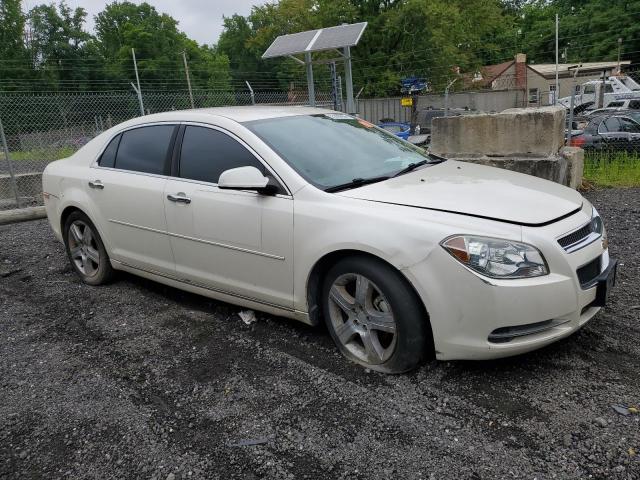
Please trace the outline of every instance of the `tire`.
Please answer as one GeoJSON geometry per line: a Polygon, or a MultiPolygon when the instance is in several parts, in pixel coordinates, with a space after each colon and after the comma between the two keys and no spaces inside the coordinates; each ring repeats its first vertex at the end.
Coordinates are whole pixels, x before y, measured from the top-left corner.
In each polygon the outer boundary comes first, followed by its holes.
{"type": "Polygon", "coordinates": [[[349,359],[370,369],[386,373],[401,373],[413,369],[423,361],[433,348],[431,329],[426,312],[421,302],[411,287],[398,271],[384,262],[362,256],[344,258],[329,270],[323,282],[322,301],[324,318],[330,333],[339,350],[349,359]]]}
{"type": "Polygon", "coordinates": [[[73,211],[66,220],[63,231],[65,247],[71,265],[84,283],[95,286],[107,283],[114,278],[114,272],[104,245],[96,228],[89,218],[83,213],[79,211],[73,211]]]}

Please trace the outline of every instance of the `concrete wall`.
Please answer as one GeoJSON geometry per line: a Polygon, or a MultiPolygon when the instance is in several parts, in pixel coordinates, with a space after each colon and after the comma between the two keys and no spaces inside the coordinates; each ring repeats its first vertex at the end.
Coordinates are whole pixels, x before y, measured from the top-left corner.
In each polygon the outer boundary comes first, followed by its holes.
{"type": "MultiPolygon", "coordinates": [[[[471,92],[461,92],[449,94],[449,108],[460,108],[490,113],[491,112],[499,112],[506,109],[523,106],[526,99],[522,90],[495,90],[491,91],[471,92]]],[[[418,98],[418,109],[429,108],[444,108],[444,94],[436,95],[423,95],[418,98]]]]}
{"type": "MultiPolygon", "coordinates": [[[[449,107],[486,112],[499,112],[505,109],[523,106],[526,99],[524,91],[520,90],[507,90],[503,91],[462,92],[449,94],[449,107]]],[[[357,103],[358,115],[369,122],[379,123],[382,118],[390,118],[400,122],[411,122],[411,107],[402,107],[400,103],[401,97],[387,97],[389,98],[365,99],[359,99],[357,103]]],[[[433,108],[444,108],[444,94],[439,94],[435,95],[423,95],[418,97],[417,109],[433,108]]]]}
{"type": "Polygon", "coordinates": [[[388,97],[390,98],[368,99],[359,99],[356,106],[358,111],[358,115],[365,120],[375,124],[379,123],[381,119],[390,118],[398,122],[411,122],[411,108],[401,106],[401,97],[388,97]]]}

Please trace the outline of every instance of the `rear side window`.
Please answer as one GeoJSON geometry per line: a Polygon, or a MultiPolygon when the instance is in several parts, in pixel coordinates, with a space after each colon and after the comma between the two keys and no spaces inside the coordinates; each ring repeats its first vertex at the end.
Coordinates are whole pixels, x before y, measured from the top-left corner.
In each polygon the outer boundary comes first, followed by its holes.
{"type": "Polygon", "coordinates": [[[631,102],[630,100],[629,107],[631,109],[640,109],[640,100],[632,100],[631,102]]]}
{"type": "Polygon", "coordinates": [[[175,127],[172,125],[158,125],[154,126],[143,127],[123,132],[117,151],[115,168],[153,174],[163,174],[167,165],[168,151],[171,141],[173,132],[175,127]]]}
{"type": "Polygon", "coordinates": [[[115,164],[115,160],[118,147],[121,137],[121,135],[117,135],[108,145],[102,154],[99,161],[99,165],[103,167],[113,168],[115,164]]]}
{"type": "Polygon", "coordinates": [[[614,117],[611,117],[604,122],[603,126],[605,127],[604,131],[611,132],[617,132],[621,131],[620,123],[618,118],[614,117]]]}
{"type": "Polygon", "coordinates": [[[223,132],[203,127],[187,126],[185,130],[181,150],[179,174],[181,178],[217,183],[221,173],[229,169],[246,166],[254,166],[265,174],[265,168],[255,156],[241,144],[223,132]]]}
{"type": "Polygon", "coordinates": [[[621,128],[622,131],[630,133],[640,133],[640,125],[633,121],[629,119],[625,118],[621,118],[620,120],[621,128]]]}

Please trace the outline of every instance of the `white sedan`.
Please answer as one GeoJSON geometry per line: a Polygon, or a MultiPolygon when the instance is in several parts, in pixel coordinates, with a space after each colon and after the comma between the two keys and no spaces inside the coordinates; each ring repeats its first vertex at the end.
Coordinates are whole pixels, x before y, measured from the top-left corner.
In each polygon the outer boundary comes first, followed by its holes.
{"type": "Polygon", "coordinates": [[[317,325],[324,320],[341,353],[356,362],[382,372],[405,372],[433,354],[438,359],[488,359],[524,353],[567,336],[588,322],[605,303],[615,278],[616,262],[609,257],[605,230],[596,210],[579,193],[563,186],[523,174],[440,158],[413,146],[363,120],[328,110],[303,107],[232,107],[161,113],[133,119],[102,133],[69,158],[51,163],[42,175],[47,216],[56,235],[65,245],[71,264],[83,281],[91,285],[104,284],[118,269],[205,296],[317,325]]]}

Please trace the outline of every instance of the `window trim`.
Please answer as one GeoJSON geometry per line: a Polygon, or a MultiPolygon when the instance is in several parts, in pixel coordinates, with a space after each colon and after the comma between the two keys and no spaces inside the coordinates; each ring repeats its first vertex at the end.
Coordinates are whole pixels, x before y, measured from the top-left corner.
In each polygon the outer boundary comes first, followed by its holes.
{"type": "Polygon", "coordinates": [[[170,179],[209,186],[218,187],[217,183],[185,178],[179,176],[179,166],[181,158],[182,145],[187,125],[206,128],[218,131],[230,137],[235,140],[252,154],[258,162],[262,164],[264,167],[280,185],[285,193],[281,193],[274,195],[277,197],[293,198],[291,191],[281,177],[275,171],[254,149],[238,136],[232,132],[222,127],[211,124],[193,121],[185,121],[180,122],[179,141],[177,138],[175,143],[170,171],[170,179]]]}
{"type": "MultiPolygon", "coordinates": [[[[113,133],[103,145],[90,166],[90,168],[103,169],[113,171],[160,178],[168,178],[169,168],[175,144],[177,133],[182,122],[176,121],[159,121],[133,125],[122,128],[113,133]],[[114,168],[117,161],[117,150],[116,153],[116,162],[114,162],[114,167],[105,167],[100,165],[99,162],[104,152],[114,138],[128,131],[140,128],[155,126],[168,126],[175,126],[167,152],[167,156],[162,174],[158,174],[118,168],[114,168]]],[[[118,151],[120,146],[119,142],[118,151]]]]}

